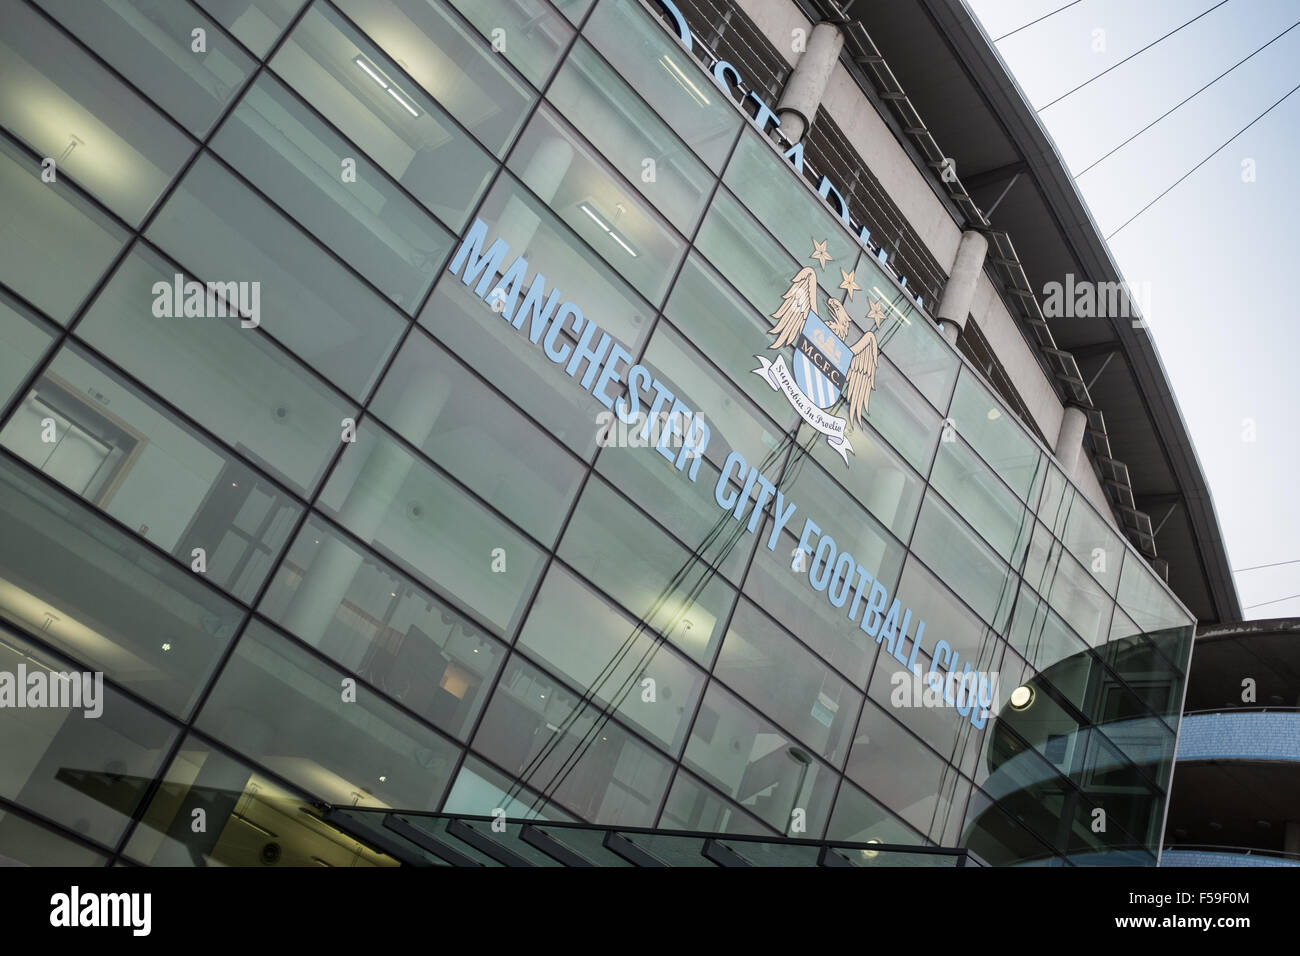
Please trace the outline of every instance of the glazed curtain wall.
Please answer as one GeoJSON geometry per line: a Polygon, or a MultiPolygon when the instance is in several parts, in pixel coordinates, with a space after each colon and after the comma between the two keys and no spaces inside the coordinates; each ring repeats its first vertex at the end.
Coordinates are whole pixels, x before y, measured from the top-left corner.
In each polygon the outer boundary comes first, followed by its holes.
{"type": "Polygon", "coordinates": [[[204,0],[160,6],[141,1],[0,0],[0,171],[8,228],[0,232],[0,521],[0,667],[103,672],[103,715],[44,708],[0,710],[0,853],[33,863],[391,863],[298,810],[311,801],[890,843],[969,845],[991,862],[1154,862],[1193,622],[1164,585],[1062,476],[1046,453],[652,14],[631,0],[547,4],[426,0],[204,0]],[[693,482],[649,448],[608,443],[601,405],[446,268],[473,222],[482,221],[705,419],[713,433],[693,482]],[[760,467],[927,624],[918,666],[928,670],[939,639],[978,671],[999,674],[1000,702],[983,728],[947,708],[898,703],[899,663],[809,585],[792,525],[769,550],[770,515],[748,534],[713,499],[730,452],[760,467]],[[814,266],[819,300],[841,298],[859,334],[875,327],[882,348],[867,424],[854,431],[848,467],[753,370],[793,275],[814,266]],[[184,315],[183,282],[218,283],[224,317],[184,315]]]}

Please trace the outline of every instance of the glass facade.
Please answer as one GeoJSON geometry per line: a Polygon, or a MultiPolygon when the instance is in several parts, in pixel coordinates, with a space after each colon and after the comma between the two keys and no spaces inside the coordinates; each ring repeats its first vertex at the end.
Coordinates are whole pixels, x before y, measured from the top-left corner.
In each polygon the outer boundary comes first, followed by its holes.
{"type": "Polygon", "coordinates": [[[110,0],[88,13],[70,0],[0,0],[0,175],[11,227],[0,238],[0,673],[102,672],[101,712],[5,705],[0,718],[0,855],[46,863],[392,865],[316,815],[312,801],[346,806],[894,845],[966,847],[990,864],[1155,863],[1194,621],[1163,583],[1055,467],[1053,459],[655,16],[634,0],[480,3],[433,0],[203,0],[172,5],[110,0]],[[861,291],[842,303],[860,335],[883,309],[876,387],[847,465],[753,369],[790,281],[823,239],[834,262],[818,272],[819,300],[844,294],[832,275],[851,270],[861,291]],[[597,322],[619,352],[707,423],[710,438],[696,458],[610,437],[607,402],[629,386],[554,357],[590,345],[556,315],[548,333],[504,319],[497,278],[516,254],[597,322]],[[464,282],[452,258],[475,223],[512,250],[495,274],[464,282]],[[765,474],[799,511],[784,524],[737,459],[765,474]],[[943,699],[969,670],[977,699],[943,699]]]}

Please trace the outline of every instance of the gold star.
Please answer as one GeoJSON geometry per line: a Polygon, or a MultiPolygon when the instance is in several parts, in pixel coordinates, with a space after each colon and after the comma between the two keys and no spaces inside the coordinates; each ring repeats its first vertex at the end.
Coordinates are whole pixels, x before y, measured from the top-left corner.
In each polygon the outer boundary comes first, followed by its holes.
{"type": "Polygon", "coordinates": [[[845,290],[850,300],[852,300],[853,292],[862,289],[854,280],[854,271],[845,272],[841,267],[842,281],[838,287],[845,290]]]}
{"type": "Polygon", "coordinates": [[[828,254],[827,249],[828,240],[824,240],[820,242],[814,241],[814,251],[809,257],[818,261],[821,267],[824,271],[826,261],[833,261],[833,257],[828,254]]]}
{"type": "Polygon", "coordinates": [[[875,326],[878,328],[882,319],[888,318],[886,314],[883,310],[883,300],[869,300],[870,308],[866,318],[875,320],[875,326]]]}

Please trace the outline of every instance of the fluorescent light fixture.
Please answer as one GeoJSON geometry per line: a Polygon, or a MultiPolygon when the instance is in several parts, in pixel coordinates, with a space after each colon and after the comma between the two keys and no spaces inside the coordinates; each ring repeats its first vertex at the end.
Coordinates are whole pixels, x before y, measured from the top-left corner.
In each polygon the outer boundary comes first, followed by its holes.
{"type": "Polygon", "coordinates": [[[636,257],[637,253],[614,231],[611,228],[610,233],[611,238],[626,250],[631,257],[636,257]]]}
{"type": "Polygon", "coordinates": [[[361,55],[357,55],[353,62],[357,65],[382,87],[387,89],[389,85],[386,79],[381,76],[361,55]]]}
{"type": "Polygon", "coordinates": [[[637,257],[638,254],[621,235],[589,206],[586,202],[581,202],[578,208],[582,211],[591,219],[632,257],[637,257]]]}
{"type": "Polygon", "coordinates": [[[422,114],[394,88],[391,86],[386,90],[404,109],[414,117],[418,117],[422,114]]]}
{"type": "Polygon", "coordinates": [[[585,203],[580,203],[579,208],[607,233],[611,230],[596,213],[585,203]]]}
{"type": "Polygon", "coordinates": [[[409,113],[414,117],[418,117],[423,114],[415,107],[407,96],[401,92],[385,73],[369,61],[362,55],[358,54],[352,61],[403,107],[409,113]]]}
{"type": "Polygon", "coordinates": [[[698,103],[702,106],[707,106],[711,103],[704,94],[668,55],[664,54],[660,59],[660,63],[686,92],[698,103]]]}

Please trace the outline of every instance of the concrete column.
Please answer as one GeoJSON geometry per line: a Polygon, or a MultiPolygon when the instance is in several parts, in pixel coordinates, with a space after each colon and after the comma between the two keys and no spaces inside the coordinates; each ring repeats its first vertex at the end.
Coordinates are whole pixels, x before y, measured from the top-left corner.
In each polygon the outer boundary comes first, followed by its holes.
{"type": "Polygon", "coordinates": [[[797,143],[803,138],[815,115],[844,42],[843,35],[835,25],[830,23],[819,23],[814,27],[805,50],[801,55],[777,105],[776,112],[781,122],[781,131],[790,142],[797,143]]]}
{"type": "Polygon", "coordinates": [[[1068,405],[1065,409],[1054,447],[1054,452],[1067,479],[1073,480],[1075,471],[1082,449],[1082,443],[1087,424],[1087,416],[1079,406],[1068,405]]]}
{"type": "Polygon", "coordinates": [[[937,312],[940,328],[949,343],[955,345],[958,334],[965,326],[975,295],[988,247],[987,238],[975,230],[966,230],[962,235],[937,312]]]}

